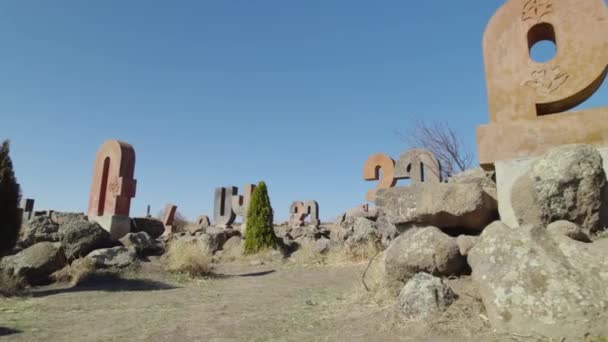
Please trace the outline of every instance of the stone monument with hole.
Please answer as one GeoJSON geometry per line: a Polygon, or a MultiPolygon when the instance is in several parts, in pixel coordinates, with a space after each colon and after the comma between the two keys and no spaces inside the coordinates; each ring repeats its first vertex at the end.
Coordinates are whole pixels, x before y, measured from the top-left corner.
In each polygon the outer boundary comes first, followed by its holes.
{"type": "Polygon", "coordinates": [[[487,26],[483,39],[483,50],[489,107],[489,123],[477,128],[477,142],[479,161],[482,167],[496,170],[499,211],[502,221],[511,226],[518,225],[511,202],[511,190],[515,181],[528,170],[535,158],[554,147],[569,144],[587,144],[597,147],[604,159],[604,169],[608,160],[608,106],[574,111],[570,110],[585,101],[599,89],[608,71],[608,11],[604,0],[508,0],[496,13],[487,26]],[[535,61],[531,55],[532,48],[541,41],[552,41],[556,47],[556,56],[545,62],[535,61]]]}

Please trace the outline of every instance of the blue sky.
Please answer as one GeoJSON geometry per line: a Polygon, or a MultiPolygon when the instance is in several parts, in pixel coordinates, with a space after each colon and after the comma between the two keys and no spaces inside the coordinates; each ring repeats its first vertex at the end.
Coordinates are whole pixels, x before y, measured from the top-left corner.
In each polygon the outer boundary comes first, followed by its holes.
{"type": "MultiPolygon", "coordinates": [[[[267,181],[277,220],[286,219],[291,201],[317,199],[322,219],[332,219],[346,209],[364,202],[365,192],[376,183],[362,181],[362,166],[370,153],[385,152],[396,158],[407,147],[394,132],[408,129],[411,117],[451,123],[471,150],[475,150],[475,127],[488,121],[481,47],[482,31],[502,0],[468,1],[441,1],[279,0],[165,1],[149,0],[59,1],[5,0],[0,3],[0,138],[11,138],[13,163],[25,197],[36,198],[36,208],[86,212],[95,153],[105,140],[115,138],[131,143],[136,149],[137,196],[132,203],[132,216],[144,215],[147,203],[156,214],[169,201],[191,220],[200,214],[212,215],[214,187],[267,181]]],[[[608,105],[608,88],[605,84],[586,106],[608,105]]]]}

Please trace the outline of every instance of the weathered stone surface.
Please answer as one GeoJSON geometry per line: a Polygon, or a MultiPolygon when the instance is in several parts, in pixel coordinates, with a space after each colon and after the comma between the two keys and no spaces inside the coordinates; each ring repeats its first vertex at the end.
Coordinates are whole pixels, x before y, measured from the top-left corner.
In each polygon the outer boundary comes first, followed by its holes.
{"type": "Polygon", "coordinates": [[[163,223],[159,220],[151,218],[133,218],[131,221],[131,232],[145,232],[153,238],[158,238],[163,234],[165,229],[163,223]]]}
{"type": "Polygon", "coordinates": [[[497,202],[485,192],[479,184],[469,183],[419,183],[404,187],[398,187],[378,191],[376,205],[387,215],[388,221],[396,225],[414,225],[423,226],[427,225],[439,227],[443,229],[458,228],[480,231],[497,217],[497,202]]]}
{"type": "Polygon", "coordinates": [[[346,240],[344,244],[347,248],[352,248],[358,245],[363,245],[363,244],[379,242],[380,238],[376,227],[375,222],[362,217],[360,217],[355,219],[355,222],[352,228],[352,233],[346,240]]]}
{"type": "Polygon", "coordinates": [[[486,171],[480,167],[476,167],[459,173],[453,176],[448,179],[448,183],[475,184],[479,184],[486,193],[495,200],[497,200],[497,187],[495,179],[496,179],[496,171],[486,171]]]}
{"type": "Polygon", "coordinates": [[[320,254],[326,253],[328,252],[330,248],[331,242],[328,238],[323,237],[315,241],[315,245],[314,245],[316,253],[322,253],[320,254]]]}
{"type": "Polygon", "coordinates": [[[394,224],[390,223],[388,219],[384,213],[380,213],[377,218],[375,223],[377,231],[381,238],[381,242],[384,247],[387,248],[393,240],[399,236],[399,232],[394,224]]]}
{"type": "Polygon", "coordinates": [[[237,258],[243,254],[243,242],[244,240],[239,236],[233,236],[226,241],[223,246],[222,256],[226,256],[226,255],[237,258]]]}
{"type": "Polygon", "coordinates": [[[175,233],[174,221],[177,210],[177,206],[172,204],[166,204],[163,216],[162,222],[165,229],[164,233],[162,233],[166,235],[170,234],[175,233]]]}
{"type": "Polygon", "coordinates": [[[445,284],[442,279],[433,276],[427,273],[417,273],[408,281],[399,294],[399,305],[400,311],[406,319],[417,321],[425,320],[443,312],[455,301],[456,296],[452,289],[445,284]]]}
{"type": "Polygon", "coordinates": [[[152,254],[159,252],[161,248],[154,239],[153,239],[145,232],[140,232],[136,233],[130,233],[126,235],[126,236],[119,240],[125,247],[133,247],[136,249],[137,253],[141,255],[152,254]]]}
{"type": "Polygon", "coordinates": [[[31,285],[42,285],[50,283],[50,275],[65,266],[67,262],[60,243],[46,242],[41,242],[29,247],[14,255],[5,257],[0,261],[0,269],[4,272],[16,277],[22,277],[31,285]]]}
{"type": "Polygon", "coordinates": [[[479,239],[479,237],[475,236],[463,235],[459,235],[457,238],[457,244],[461,255],[466,256],[467,256],[471,248],[476,244],[479,239]]]}
{"type": "Polygon", "coordinates": [[[565,221],[558,221],[548,224],[547,229],[550,234],[555,234],[568,237],[574,240],[582,242],[588,243],[592,242],[591,238],[585,233],[581,227],[571,222],[565,221]]]}
{"type": "Polygon", "coordinates": [[[61,212],[59,212],[53,211],[50,216],[52,220],[60,226],[68,223],[74,221],[78,221],[87,220],[87,216],[83,213],[61,212]]]}
{"type": "Polygon", "coordinates": [[[535,224],[546,225],[557,220],[565,220],[579,224],[586,232],[596,232],[600,227],[600,213],[606,181],[606,176],[602,166],[603,162],[601,155],[595,148],[585,145],[570,145],[553,149],[535,161],[529,171],[517,180],[511,194],[511,201],[516,216],[520,224],[535,224]]]}
{"type": "Polygon", "coordinates": [[[466,267],[466,260],[460,253],[456,239],[447,235],[435,227],[427,227],[423,228],[412,228],[406,231],[394,240],[386,251],[385,264],[387,284],[391,289],[396,290],[400,289],[408,280],[416,274],[422,272],[440,276],[448,276],[458,274],[466,267]]]}
{"type": "Polygon", "coordinates": [[[107,247],[111,244],[110,234],[98,224],[94,222],[84,221],[72,221],[62,226],[59,232],[61,243],[64,248],[65,254],[69,261],[85,256],[95,249],[107,247]]]}
{"type": "Polygon", "coordinates": [[[217,229],[208,229],[206,233],[200,233],[193,236],[189,235],[181,236],[171,241],[172,248],[179,248],[179,245],[184,244],[196,244],[200,246],[202,250],[206,250],[210,252],[210,253],[214,253],[222,249],[223,245],[228,239],[234,235],[230,236],[226,230],[215,228],[217,229]]]}
{"type": "Polygon", "coordinates": [[[472,278],[479,290],[489,318],[493,326],[508,332],[523,334],[534,331],[550,338],[559,339],[566,337],[580,341],[586,332],[608,334],[605,317],[608,312],[608,271],[608,238],[594,243],[581,243],[561,234],[556,234],[541,226],[524,226],[512,229],[500,222],[495,222],[486,228],[482,234],[479,241],[469,252],[468,261],[472,269],[472,278]]]}
{"type": "Polygon", "coordinates": [[[199,230],[204,232],[207,228],[211,226],[211,223],[209,217],[205,215],[202,215],[198,217],[196,223],[196,230],[199,230]]]}
{"type": "Polygon", "coordinates": [[[242,187],[243,195],[235,195],[231,197],[232,205],[232,209],[235,215],[242,217],[245,221],[247,214],[247,210],[248,210],[251,197],[256,186],[255,184],[247,184],[242,187]]]}
{"type": "Polygon", "coordinates": [[[490,119],[490,124],[477,127],[478,160],[485,167],[490,167],[493,162],[537,156],[556,146],[577,143],[605,146],[608,139],[608,106],[567,112],[593,95],[599,88],[604,78],[608,59],[608,51],[605,38],[608,34],[608,10],[604,0],[568,0],[552,1],[508,0],[493,16],[484,32],[483,45],[490,119]],[[559,52],[549,62],[541,63],[531,60],[530,48],[542,40],[557,42],[559,52]],[[568,113],[564,115],[546,115],[559,113],[568,113]]]}
{"type": "Polygon", "coordinates": [[[136,249],[133,247],[124,247],[116,247],[96,250],[87,255],[86,258],[94,264],[96,268],[125,268],[130,266],[137,262],[137,258],[136,249]]]}
{"type": "Polygon", "coordinates": [[[40,242],[46,241],[51,242],[55,242],[59,241],[59,234],[58,236],[59,225],[53,221],[49,216],[38,216],[33,218],[24,225],[21,230],[17,245],[22,248],[26,248],[40,242]]]}

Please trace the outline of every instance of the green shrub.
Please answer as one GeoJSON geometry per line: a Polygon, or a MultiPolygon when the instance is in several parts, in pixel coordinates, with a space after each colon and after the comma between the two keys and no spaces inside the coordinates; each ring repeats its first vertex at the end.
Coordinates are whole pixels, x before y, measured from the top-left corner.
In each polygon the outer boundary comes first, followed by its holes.
{"type": "Polygon", "coordinates": [[[0,255],[7,253],[13,248],[18,238],[20,227],[20,211],[18,207],[20,199],[20,187],[16,180],[11,159],[9,154],[10,150],[10,144],[8,140],[5,140],[0,147],[0,255]]]}
{"type": "Polygon", "coordinates": [[[277,241],[274,231],[273,224],[273,211],[268,194],[267,188],[265,182],[260,182],[253,192],[247,212],[246,227],[244,250],[244,254],[254,254],[262,250],[276,247],[277,241]]]}

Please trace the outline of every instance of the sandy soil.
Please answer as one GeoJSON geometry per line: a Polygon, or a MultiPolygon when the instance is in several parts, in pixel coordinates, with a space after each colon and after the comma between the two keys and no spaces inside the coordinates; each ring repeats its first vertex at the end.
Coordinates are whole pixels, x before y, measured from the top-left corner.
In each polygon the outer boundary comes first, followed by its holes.
{"type": "Polygon", "coordinates": [[[139,272],[119,278],[113,277],[96,277],[74,288],[59,286],[40,288],[27,297],[0,299],[0,341],[286,341],[443,341],[498,340],[495,336],[491,336],[474,310],[467,295],[462,295],[463,305],[453,305],[452,313],[430,324],[399,322],[392,306],[379,305],[365,298],[360,281],[365,264],[333,266],[304,266],[281,262],[264,265],[238,264],[221,265],[216,270],[217,278],[187,279],[165,273],[157,261],[144,264],[139,272]],[[464,330],[459,330],[463,315],[468,316],[473,324],[464,330]]]}

